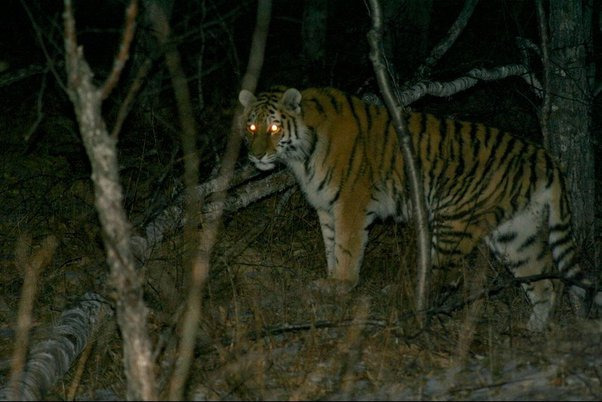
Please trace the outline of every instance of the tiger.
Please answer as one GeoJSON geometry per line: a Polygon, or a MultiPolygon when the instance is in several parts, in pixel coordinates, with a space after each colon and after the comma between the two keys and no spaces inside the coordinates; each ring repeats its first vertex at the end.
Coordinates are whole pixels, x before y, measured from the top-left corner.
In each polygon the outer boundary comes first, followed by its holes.
{"type": "MultiPolygon", "coordinates": [[[[559,166],[543,148],[506,132],[482,124],[441,118],[429,114],[411,111],[404,115],[420,170],[432,239],[431,257],[434,268],[453,266],[482,240],[516,278],[548,274],[555,267],[561,275],[571,281],[570,291],[574,300],[582,300],[586,293],[579,283],[586,287],[592,284],[581,270],[571,227],[571,213],[559,166]]],[[[357,285],[370,227],[374,220],[390,218],[404,223],[410,219],[411,207],[404,163],[395,128],[388,110],[384,107],[368,103],[334,88],[310,88],[301,91],[295,88],[275,87],[256,96],[244,88],[238,96],[243,108],[241,126],[247,143],[249,160],[260,170],[272,170],[280,161],[290,169],[308,202],[317,212],[325,248],[327,271],[326,283],[336,284],[338,291],[347,292],[357,285]]],[[[521,283],[533,307],[526,327],[532,331],[542,331],[547,327],[561,287],[557,280],[542,279],[521,283]]]]}

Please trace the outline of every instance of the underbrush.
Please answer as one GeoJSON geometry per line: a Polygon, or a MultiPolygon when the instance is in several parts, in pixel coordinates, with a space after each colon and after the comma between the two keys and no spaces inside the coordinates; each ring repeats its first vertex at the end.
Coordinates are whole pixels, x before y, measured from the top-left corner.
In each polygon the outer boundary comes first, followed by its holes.
{"type": "MultiPolygon", "coordinates": [[[[371,231],[359,286],[346,296],[323,295],[312,290],[311,282],[325,276],[325,260],[317,216],[297,191],[284,203],[279,195],[261,201],[225,218],[204,291],[201,321],[187,395],[196,399],[535,399],[600,399],[602,392],[600,381],[602,327],[599,321],[575,319],[564,299],[559,305],[551,330],[537,335],[523,329],[531,309],[522,291],[511,283],[510,276],[495,263],[484,248],[480,248],[453,273],[435,273],[431,282],[429,319],[422,329],[416,322],[414,308],[414,236],[409,228],[389,222],[375,224],[371,231]],[[462,278],[460,289],[446,288],[450,278],[462,278]]],[[[101,238],[96,221],[91,186],[87,178],[72,178],[69,166],[61,158],[24,161],[16,157],[5,160],[5,177],[11,185],[2,193],[5,204],[0,222],[2,290],[0,295],[2,382],[6,383],[15,336],[14,326],[23,278],[14,253],[19,240],[33,253],[48,234],[59,238],[58,250],[40,278],[33,319],[32,344],[40,341],[61,312],[89,289],[110,296],[101,238]]],[[[175,362],[188,279],[185,271],[181,230],[168,233],[142,269],[145,276],[145,301],[150,310],[148,328],[153,340],[158,384],[164,395],[175,362]]],[[[97,333],[87,352],[47,398],[67,399],[67,390],[77,387],[76,398],[97,399],[125,395],[121,339],[114,320],[109,322],[97,333]]],[[[140,192],[139,199],[151,196],[140,192]]],[[[133,216],[143,222],[145,216],[133,216]]]]}

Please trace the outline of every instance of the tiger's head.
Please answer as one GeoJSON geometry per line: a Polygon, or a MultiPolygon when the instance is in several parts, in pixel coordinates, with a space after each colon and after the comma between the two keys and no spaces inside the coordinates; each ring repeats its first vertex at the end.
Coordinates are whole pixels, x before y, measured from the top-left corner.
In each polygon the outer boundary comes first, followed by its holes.
{"type": "Polygon", "coordinates": [[[303,142],[301,135],[305,128],[300,118],[301,114],[301,103],[302,95],[296,88],[284,89],[280,88],[273,91],[261,93],[256,98],[250,91],[243,89],[239,95],[239,101],[244,107],[243,121],[245,127],[244,129],[249,151],[249,158],[259,170],[269,170],[274,168],[277,160],[288,161],[303,152],[302,148],[303,142]]]}

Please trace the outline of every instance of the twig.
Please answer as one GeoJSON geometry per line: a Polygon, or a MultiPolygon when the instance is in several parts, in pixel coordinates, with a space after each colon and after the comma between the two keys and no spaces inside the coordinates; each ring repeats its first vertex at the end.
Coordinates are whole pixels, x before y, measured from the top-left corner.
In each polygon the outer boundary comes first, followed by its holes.
{"type": "Polygon", "coordinates": [[[31,326],[33,307],[37,292],[40,274],[44,267],[50,263],[58,242],[54,236],[49,236],[43,242],[40,249],[32,256],[27,256],[27,249],[31,240],[22,237],[19,241],[17,247],[17,261],[24,274],[24,278],[19,305],[15,337],[16,339],[11,367],[10,380],[10,387],[13,399],[20,399],[25,397],[22,387],[22,375],[26,359],[29,340],[29,331],[31,326]]]}
{"type": "Polygon", "coordinates": [[[24,141],[28,142],[33,134],[37,129],[44,116],[43,107],[43,96],[45,91],[46,85],[46,80],[47,76],[45,71],[42,77],[42,81],[38,95],[36,104],[36,108],[37,114],[36,119],[25,134],[24,137],[24,141]]]}
{"type": "Polygon", "coordinates": [[[206,38],[205,29],[201,26],[205,22],[206,16],[206,2],[202,1],[200,5],[201,9],[201,24],[200,31],[201,43],[201,47],[199,53],[197,64],[197,84],[199,108],[201,115],[203,114],[205,108],[204,91],[203,92],[202,76],[204,57],[206,42],[206,38]]]}
{"type": "Polygon", "coordinates": [[[152,58],[146,58],[138,70],[125,98],[121,104],[110,136],[116,141],[118,139],[119,133],[125,120],[138,93],[144,82],[144,79],[152,67],[152,58]]]}
{"type": "Polygon", "coordinates": [[[536,5],[541,41],[541,49],[544,78],[543,102],[541,107],[540,122],[544,143],[547,149],[550,149],[550,135],[548,126],[551,109],[551,101],[550,86],[551,68],[549,54],[549,37],[547,27],[548,24],[544,9],[542,0],[536,0],[536,5]]]}
{"type": "Polygon", "coordinates": [[[194,114],[189,90],[185,74],[182,66],[180,54],[175,46],[170,44],[170,34],[171,29],[165,12],[158,1],[150,1],[148,8],[148,14],[155,31],[155,35],[161,47],[166,48],[164,56],[170,75],[173,89],[176,100],[180,129],[180,139],[182,144],[184,167],[184,182],[186,194],[184,201],[184,213],[185,217],[184,234],[184,241],[188,244],[194,244],[197,224],[196,212],[197,204],[194,189],[198,182],[198,174],[199,158],[196,147],[197,123],[194,114]]]}
{"type": "MultiPolygon", "coordinates": [[[[27,0],[20,0],[20,1],[28,16],[34,29],[35,34],[38,42],[43,52],[48,64],[48,67],[52,72],[59,86],[66,92],[68,91],[64,84],[62,79],[56,68],[56,64],[50,56],[43,39],[42,34],[43,30],[39,27],[27,5],[27,0]]],[[[75,39],[74,37],[71,39],[75,39]]]]}
{"type": "MultiPolygon", "coordinates": [[[[195,247],[197,240],[198,215],[196,211],[199,203],[194,188],[198,182],[198,174],[199,159],[196,147],[197,124],[193,114],[191,99],[186,77],[181,64],[181,59],[176,47],[171,45],[165,53],[165,62],[169,71],[176,100],[181,132],[181,139],[183,151],[185,195],[184,200],[184,242],[189,247],[195,247]]],[[[181,400],[188,377],[200,314],[201,292],[205,279],[208,274],[208,266],[203,266],[197,263],[196,250],[192,249],[186,256],[186,265],[190,274],[190,282],[184,318],[183,334],[175,369],[170,380],[169,399],[174,400],[181,400]]],[[[154,27],[157,40],[162,47],[166,47],[170,39],[170,29],[166,14],[159,2],[153,1],[149,4],[149,17],[154,27]]]]}
{"type": "MultiPolygon", "coordinates": [[[[467,359],[471,344],[473,341],[476,330],[477,322],[480,317],[485,297],[480,297],[470,304],[466,310],[463,322],[459,333],[454,360],[454,365],[460,367],[464,365],[467,359]]],[[[470,275],[465,275],[465,281],[470,297],[474,297],[480,294],[481,290],[485,287],[486,281],[485,265],[477,264],[478,267],[470,267],[471,271],[470,275]]]]}
{"type": "Polygon", "coordinates": [[[74,401],[87,363],[94,347],[95,343],[94,341],[88,341],[80,356],[77,366],[73,375],[73,378],[68,388],[66,398],[69,401],[74,401]]]}
{"type": "Polygon", "coordinates": [[[135,22],[138,11],[138,0],[131,0],[129,5],[126,10],[126,14],[123,34],[118,53],[113,62],[113,67],[111,72],[100,90],[101,92],[101,100],[105,100],[113,90],[119,80],[120,75],[126,63],[129,56],[129,49],[134,36],[135,28],[135,22]]]}
{"type": "Polygon", "coordinates": [[[28,78],[40,74],[46,74],[49,68],[47,65],[45,66],[33,64],[22,68],[15,71],[11,70],[4,72],[0,76],[0,88],[10,85],[14,83],[28,78]]]}
{"type": "Polygon", "coordinates": [[[417,236],[417,269],[418,275],[416,295],[416,308],[419,313],[418,318],[424,326],[424,317],[421,312],[425,310],[427,286],[427,274],[430,270],[431,264],[431,238],[426,209],[424,193],[420,171],[415,160],[411,137],[401,110],[395,99],[394,94],[382,55],[381,43],[383,24],[382,12],[378,0],[370,0],[369,2],[372,13],[372,28],[368,34],[368,39],[371,49],[370,56],[381,92],[388,110],[393,119],[399,145],[403,156],[406,179],[409,183],[413,213],[417,236]]]}

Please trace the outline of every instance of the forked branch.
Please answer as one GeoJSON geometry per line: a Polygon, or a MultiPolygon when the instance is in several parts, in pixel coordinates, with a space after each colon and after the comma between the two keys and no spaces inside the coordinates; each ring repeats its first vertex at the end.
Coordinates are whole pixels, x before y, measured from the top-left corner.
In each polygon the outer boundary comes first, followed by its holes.
{"type": "MultiPolygon", "coordinates": [[[[125,373],[127,379],[128,399],[157,400],[155,386],[153,364],[151,357],[151,345],[146,328],[147,310],[142,297],[142,290],[143,279],[136,268],[134,257],[130,245],[130,225],[123,207],[123,194],[119,178],[116,145],[114,140],[110,137],[101,113],[103,97],[106,91],[110,91],[111,84],[103,89],[96,88],[92,81],[93,74],[83,55],[83,47],[78,47],[71,0],[65,0],[64,24],[65,30],[66,65],[68,84],[68,95],[74,107],[84,145],[91,164],[96,207],[102,228],[108,264],[110,268],[110,281],[115,290],[117,321],[121,329],[123,340],[125,373]]],[[[136,16],[130,16],[127,20],[132,24],[136,16]]],[[[126,32],[134,28],[125,27],[126,32]]],[[[128,45],[122,42],[122,49],[128,45]]]]}

